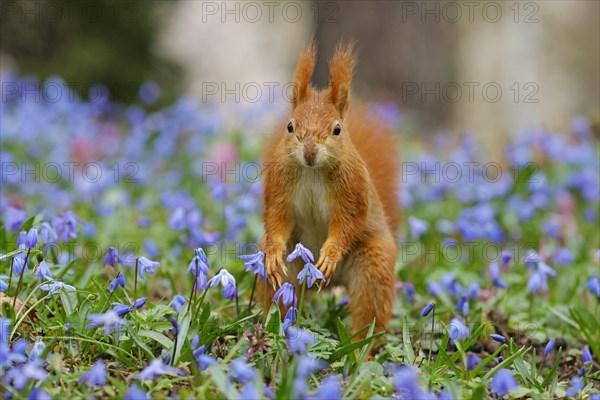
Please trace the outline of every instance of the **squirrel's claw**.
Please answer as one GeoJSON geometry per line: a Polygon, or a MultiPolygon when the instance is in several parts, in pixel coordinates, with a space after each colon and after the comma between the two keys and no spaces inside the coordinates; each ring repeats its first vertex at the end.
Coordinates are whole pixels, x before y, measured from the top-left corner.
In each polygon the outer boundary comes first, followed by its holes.
{"type": "Polygon", "coordinates": [[[329,284],[332,276],[336,269],[337,263],[336,261],[332,261],[328,256],[323,259],[318,261],[315,267],[323,273],[325,277],[325,282],[321,282],[321,288],[324,284],[325,286],[329,284]]]}

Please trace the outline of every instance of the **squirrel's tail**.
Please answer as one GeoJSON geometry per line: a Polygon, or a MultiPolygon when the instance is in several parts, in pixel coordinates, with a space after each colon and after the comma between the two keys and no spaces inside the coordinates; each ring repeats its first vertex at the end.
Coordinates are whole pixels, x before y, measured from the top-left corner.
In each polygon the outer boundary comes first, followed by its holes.
{"type": "Polygon", "coordinates": [[[390,229],[395,232],[400,221],[399,192],[399,178],[400,159],[398,143],[393,136],[393,131],[391,127],[368,112],[365,106],[348,111],[348,122],[351,138],[361,157],[365,161],[379,198],[382,204],[390,229]]]}

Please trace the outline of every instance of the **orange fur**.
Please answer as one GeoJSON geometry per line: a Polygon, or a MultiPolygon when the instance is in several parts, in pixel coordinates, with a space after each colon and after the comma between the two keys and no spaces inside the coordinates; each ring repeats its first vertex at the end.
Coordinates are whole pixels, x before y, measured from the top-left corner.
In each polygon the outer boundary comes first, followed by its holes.
{"type": "MultiPolygon", "coordinates": [[[[397,252],[394,234],[399,218],[396,190],[398,166],[397,146],[388,127],[383,123],[369,116],[364,108],[349,108],[352,71],[356,63],[352,45],[344,47],[338,46],[330,64],[330,86],[322,91],[312,88],[309,82],[316,56],[313,44],[301,53],[296,73],[295,85],[298,89],[292,97],[292,109],[289,121],[281,125],[273,136],[265,154],[265,234],[260,248],[266,253],[265,262],[269,279],[274,289],[269,288],[269,300],[276,285],[280,285],[284,279],[298,284],[296,277],[303,263],[287,264],[284,260],[296,243],[301,242],[318,258],[314,265],[327,276],[327,282],[346,287],[350,298],[349,304],[355,332],[376,319],[376,331],[385,330],[390,319],[394,294],[394,266],[397,252]],[[338,124],[341,130],[339,135],[332,134],[338,124]],[[294,130],[291,134],[287,130],[288,122],[294,130]]],[[[262,293],[264,287],[260,284],[257,293],[262,293]]]]}

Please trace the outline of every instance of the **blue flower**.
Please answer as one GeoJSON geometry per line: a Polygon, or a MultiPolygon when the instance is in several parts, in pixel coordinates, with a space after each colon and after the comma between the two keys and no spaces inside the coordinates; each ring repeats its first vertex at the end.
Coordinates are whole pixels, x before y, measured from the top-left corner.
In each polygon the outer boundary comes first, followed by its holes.
{"type": "Polygon", "coordinates": [[[198,248],[195,250],[196,254],[191,261],[188,266],[187,270],[187,274],[191,273],[196,279],[196,290],[206,290],[208,283],[206,277],[209,271],[208,262],[206,256],[201,248],[198,248]]]}
{"type": "Polygon", "coordinates": [[[46,278],[52,279],[52,275],[50,270],[45,260],[42,260],[37,267],[36,272],[36,276],[38,280],[38,281],[42,281],[46,278]]]}
{"type": "Polygon", "coordinates": [[[239,381],[244,384],[248,383],[254,379],[257,375],[256,371],[251,366],[247,364],[243,358],[238,358],[230,362],[230,369],[231,375],[239,381]]]}
{"type": "Polygon", "coordinates": [[[176,230],[183,230],[187,228],[186,212],[185,208],[181,207],[176,207],[172,212],[168,220],[168,224],[171,229],[176,230]]]}
{"type": "Polygon", "coordinates": [[[467,357],[467,369],[470,371],[474,369],[477,365],[481,365],[481,359],[475,354],[471,352],[470,352],[468,356],[467,357]]]}
{"type": "Polygon", "coordinates": [[[506,288],[507,286],[500,278],[500,271],[497,263],[496,262],[492,262],[489,266],[489,270],[490,276],[493,282],[494,286],[502,288],[506,288]]]}
{"type": "Polygon", "coordinates": [[[283,331],[286,332],[289,327],[293,325],[296,321],[298,316],[298,309],[294,307],[290,307],[286,313],[283,323],[283,331]]]}
{"type": "Polygon", "coordinates": [[[563,247],[556,250],[553,255],[553,262],[558,265],[565,266],[571,265],[573,263],[574,259],[573,255],[572,254],[567,248],[563,247]]]}
{"type": "Polygon", "coordinates": [[[423,308],[420,314],[421,317],[425,317],[431,313],[431,312],[435,307],[435,303],[431,302],[430,302],[423,308]]]}
{"type": "Polygon", "coordinates": [[[461,312],[463,309],[465,304],[468,304],[468,297],[466,296],[461,296],[457,302],[455,309],[456,312],[461,312]]]}
{"type": "Polygon", "coordinates": [[[306,353],[307,345],[316,342],[316,339],[309,331],[291,326],[286,330],[287,342],[289,348],[291,353],[306,353]]]}
{"type": "Polygon", "coordinates": [[[61,217],[55,218],[54,225],[55,226],[59,236],[63,242],[67,242],[71,239],[77,239],[77,224],[82,224],[82,222],[71,210],[67,210],[61,217]]]}
{"type": "Polygon", "coordinates": [[[153,380],[158,376],[169,375],[176,375],[183,376],[186,374],[181,370],[171,366],[165,365],[161,359],[153,359],[147,367],[143,369],[140,373],[134,376],[134,378],[142,381],[153,380]]]}
{"type": "Polygon", "coordinates": [[[223,288],[222,293],[225,298],[231,300],[237,298],[237,292],[236,281],[234,277],[225,269],[221,268],[217,274],[207,282],[211,287],[217,287],[220,283],[223,288]]]}
{"type": "Polygon", "coordinates": [[[450,321],[449,328],[449,336],[452,343],[461,339],[470,337],[470,331],[468,327],[463,323],[461,318],[457,316],[450,321]]]}
{"type": "Polygon", "coordinates": [[[315,283],[317,279],[325,281],[325,275],[319,270],[311,263],[307,262],[304,267],[297,276],[297,278],[301,285],[306,278],[307,282],[307,286],[310,288],[315,283]]]}
{"type": "Polygon", "coordinates": [[[4,222],[6,228],[15,232],[18,230],[25,221],[27,216],[25,211],[9,206],[4,210],[4,222]]]}
{"type": "Polygon", "coordinates": [[[153,240],[149,238],[145,238],[143,244],[144,242],[144,247],[145,251],[151,258],[155,258],[159,256],[160,252],[157,245],[156,244],[153,240]]]}
{"type": "Polygon", "coordinates": [[[42,239],[45,244],[50,244],[54,243],[58,240],[58,236],[54,230],[48,222],[42,222],[40,226],[40,231],[42,238],[42,239]]]}
{"type": "Polygon", "coordinates": [[[323,379],[317,391],[313,396],[309,398],[312,400],[337,400],[342,398],[341,380],[339,376],[329,375],[323,379]]]}
{"type": "Polygon", "coordinates": [[[474,281],[469,287],[467,290],[467,294],[468,298],[476,300],[480,297],[480,288],[478,282],[474,281]]]}
{"type": "Polygon", "coordinates": [[[114,268],[117,263],[119,263],[123,264],[123,262],[117,250],[113,247],[109,247],[103,261],[104,268],[107,264],[114,268]]]}
{"type": "Polygon", "coordinates": [[[113,293],[119,285],[123,288],[125,288],[126,281],[125,277],[122,272],[119,272],[117,276],[110,282],[109,289],[110,293],[113,293]]]}
{"type": "MultiPolygon", "coordinates": [[[[203,371],[207,368],[212,365],[219,365],[216,359],[210,356],[205,354],[205,346],[203,345],[193,350],[193,356],[197,363],[199,368],[203,371]]],[[[196,347],[192,343],[192,348],[196,347]]]]}
{"type": "Polygon", "coordinates": [[[179,334],[180,326],[176,318],[172,316],[168,316],[168,319],[171,324],[173,328],[173,335],[176,336],[179,334]]]}
{"type": "Polygon", "coordinates": [[[444,389],[437,394],[437,400],[455,400],[455,397],[446,389],[444,389]]]}
{"type": "Polygon", "coordinates": [[[414,303],[416,301],[415,296],[416,292],[414,286],[411,282],[406,282],[403,286],[402,290],[405,295],[406,295],[407,299],[410,303],[414,303]]]}
{"type": "Polygon", "coordinates": [[[26,236],[26,240],[25,243],[27,248],[33,248],[36,246],[38,239],[38,233],[37,229],[32,227],[28,232],[26,236]]]}
{"type": "Polygon", "coordinates": [[[289,307],[293,303],[295,308],[297,305],[297,300],[295,294],[294,286],[290,282],[285,282],[276,292],[273,297],[273,302],[278,303],[281,297],[284,306],[289,307]]]}
{"type": "Polygon", "coordinates": [[[161,91],[159,86],[156,82],[152,81],[146,81],[140,86],[139,90],[139,94],[140,100],[146,104],[152,105],[157,101],[160,96],[161,91]]]}
{"type": "Polygon", "coordinates": [[[426,222],[413,216],[408,216],[408,222],[411,234],[412,237],[417,240],[424,234],[428,231],[430,225],[426,222]]]}
{"type": "MultiPolygon", "coordinates": [[[[195,255],[192,259],[188,266],[186,274],[192,273],[192,275],[196,276],[201,273],[201,274],[208,275],[209,269],[207,262],[206,257],[200,257],[199,255],[195,255]]],[[[200,250],[204,255],[202,249],[196,249],[196,251],[200,250]]]]}
{"type": "Polygon", "coordinates": [[[18,236],[17,239],[16,244],[18,248],[27,248],[27,244],[26,246],[27,240],[27,232],[25,231],[21,231],[18,236]]]}
{"type": "Polygon", "coordinates": [[[248,272],[252,271],[255,275],[258,274],[264,282],[266,279],[266,272],[264,262],[265,253],[261,251],[256,252],[258,253],[246,255],[241,255],[237,258],[241,259],[246,267],[245,271],[248,272]]]}
{"type": "Polygon", "coordinates": [[[261,398],[255,385],[251,382],[244,384],[242,390],[240,394],[240,398],[243,399],[259,399],[261,398]]]}
{"type": "Polygon", "coordinates": [[[436,399],[433,395],[425,389],[420,386],[419,381],[419,376],[417,372],[412,366],[402,365],[395,370],[393,384],[395,392],[400,399],[421,399],[425,400],[430,399],[436,399]]]}
{"type": "Polygon", "coordinates": [[[179,294],[175,296],[174,296],[172,304],[172,306],[177,313],[180,313],[183,305],[187,302],[186,301],[185,297],[179,294]]]}
{"type": "Polygon", "coordinates": [[[504,268],[508,267],[509,263],[513,260],[513,256],[511,252],[506,250],[502,250],[501,255],[501,264],[503,268],[504,268]]]}
{"type": "Polygon", "coordinates": [[[52,400],[52,397],[44,390],[40,388],[36,387],[35,387],[33,388],[32,388],[28,395],[27,400],[52,400]]]}
{"type": "Polygon", "coordinates": [[[144,273],[153,274],[155,273],[155,268],[159,268],[160,267],[160,263],[155,261],[150,260],[143,256],[138,258],[138,274],[140,279],[144,279],[144,273]]]}
{"type": "Polygon", "coordinates": [[[13,265],[13,271],[14,275],[20,275],[23,271],[24,269],[24,272],[29,272],[28,265],[30,263],[30,259],[31,258],[27,257],[26,253],[19,253],[14,256],[12,261],[13,265]]]}
{"type": "Polygon", "coordinates": [[[147,393],[146,393],[133,383],[127,390],[123,398],[123,400],[143,400],[150,399],[150,398],[147,393]]]}
{"type": "Polygon", "coordinates": [[[132,303],[128,306],[124,304],[117,302],[112,303],[113,307],[113,311],[120,317],[124,316],[131,311],[135,309],[139,309],[144,306],[147,300],[145,296],[137,299],[132,303]]]}
{"type": "Polygon", "coordinates": [[[584,364],[591,363],[592,363],[593,359],[590,351],[588,346],[585,346],[582,351],[582,360],[584,364]]]}
{"type": "Polygon", "coordinates": [[[530,276],[528,282],[527,287],[532,293],[543,292],[548,292],[548,284],[547,284],[549,276],[555,276],[556,272],[550,267],[542,261],[537,262],[532,264],[535,265],[532,267],[533,271],[530,276]]]}
{"type": "Polygon", "coordinates": [[[513,375],[510,371],[502,367],[496,374],[492,380],[490,384],[491,391],[497,395],[502,397],[509,393],[513,389],[519,386],[513,375]]]}
{"type": "Polygon", "coordinates": [[[540,261],[540,257],[537,253],[537,252],[533,250],[529,250],[528,252],[523,259],[523,261],[527,267],[528,268],[530,269],[535,267],[540,261]]]}
{"type": "Polygon", "coordinates": [[[42,355],[46,347],[45,343],[40,339],[35,342],[29,355],[29,361],[33,361],[42,360],[42,355]]]}
{"type": "Polygon", "coordinates": [[[551,352],[555,345],[555,339],[553,338],[549,340],[545,347],[544,352],[544,356],[546,356],[551,352]]]}
{"type": "Polygon", "coordinates": [[[580,393],[584,386],[583,381],[582,379],[578,377],[574,377],[571,381],[571,385],[568,389],[565,394],[568,397],[574,397],[578,395],[580,393]]]}
{"type": "Polygon", "coordinates": [[[311,262],[314,262],[314,257],[312,252],[301,244],[302,243],[298,243],[295,247],[294,251],[288,255],[287,260],[288,263],[293,261],[294,260],[300,256],[305,263],[311,262]]]}
{"type": "Polygon", "coordinates": [[[47,291],[51,294],[53,294],[63,289],[66,291],[76,291],[76,288],[70,285],[65,284],[61,281],[55,280],[51,280],[50,283],[44,284],[40,286],[40,290],[47,291]]]}
{"type": "Polygon", "coordinates": [[[5,374],[4,379],[5,382],[11,382],[17,391],[22,391],[30,380],[33,381],[46,381],[48,373],[43,368],[41,361],[31,361],[33,362],[28,362],[17,367],[12,368],[5,374]]]}
{"type": "Polygon", "coordinates": [[[101,314],[88,314],[86,318],[91,321],[89,322],[86,328],[89,329],[95,328],[102,325],[104,326],[104,332],[106,335],[110,334],[112,330],[116,330],[118,335],[121,326],[125,326],[129,323],[123,319],[113,310],[109,310],[105,313],[101,314]]]}
{"type": "Polygon", "coordinates": [[[492,334],[491,333],[490,338],[497,342],[501,343],[505,343],[506,339],[504,336],[497,334],[492,334]]]}
{"type": "Polygon", "coordinates": [[[85,382],[89,388],[94,386],[103,387],[106,383],[107,380],[106,375],[106,370],[104,362],[98,359],[92,366],[89,370],[80,376],[79,382],[85,382]]]}
{"type": "Polygon", "coordinates": [[[316,358],[304,355],[301,355],[298,359],[296,370],[296,375],[292,389],[292,398],[303,398],[308,388],[307,380],[310,375],[324,368],[326,364],[316,358]]]}
{"type": "Polygon", "coordinates": [[[586,284],[585,286],[589,289],[590,293],[594,294],[596,296],[600,297],[600,281],[598,277],[594,276],[595,277],[590,278],[586,284]]]}

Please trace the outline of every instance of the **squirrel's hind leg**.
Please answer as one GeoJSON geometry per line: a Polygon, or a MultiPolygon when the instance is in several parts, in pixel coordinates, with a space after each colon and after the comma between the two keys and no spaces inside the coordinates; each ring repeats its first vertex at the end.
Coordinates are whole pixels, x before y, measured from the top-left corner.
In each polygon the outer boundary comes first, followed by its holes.
{"type": "MultiPolygon", "coordinates": [[[[346,282],[349,298],[349,305],[352,321],[352,331],[357,332],[366,325],[370,325],[375,317],[375,333],[385,331],[392,316],[392,306],[395,295],[394,283],[395,279],[394,268],[396,257],[396,245],[391,237],[377,237],[368,239],[359,244],[349,257],[346,282]]],[[[357,339],[364,338],[367,333],[366,329],[357,339]]]]}

